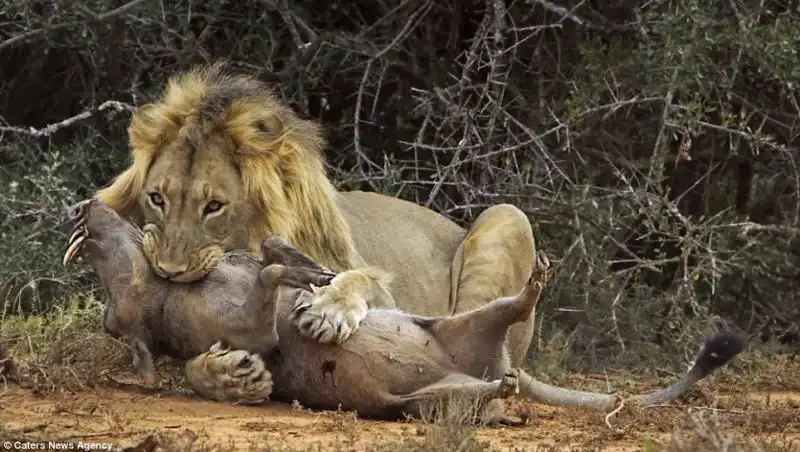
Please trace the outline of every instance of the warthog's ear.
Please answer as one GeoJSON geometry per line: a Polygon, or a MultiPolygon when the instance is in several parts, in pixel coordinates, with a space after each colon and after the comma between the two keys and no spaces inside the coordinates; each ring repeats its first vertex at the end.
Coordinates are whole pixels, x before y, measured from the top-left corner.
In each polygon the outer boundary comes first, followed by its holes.
{"type": "Polygon", "coordinates": [[[284,248],[289,246],[277,235],[270,235],[263,241],[261,246],[262,260],[262,265],[267,266],[271,264],[284,264],[284,248]]]}

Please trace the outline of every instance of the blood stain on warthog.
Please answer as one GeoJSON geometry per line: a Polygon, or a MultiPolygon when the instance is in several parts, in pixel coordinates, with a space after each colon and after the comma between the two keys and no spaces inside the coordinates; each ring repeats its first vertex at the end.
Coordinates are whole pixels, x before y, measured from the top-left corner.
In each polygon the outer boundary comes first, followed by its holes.
{"type": "Polygon", "coordinates": [[[331,381],[334,387],[336,385],[335,380],[333,374],[336,368],[336,362],[331,360],[327,360],[322,363],[321,369],[323,374],[323,380],[327,382],[327,375],[330,374],[331,376],[331,381]]]}

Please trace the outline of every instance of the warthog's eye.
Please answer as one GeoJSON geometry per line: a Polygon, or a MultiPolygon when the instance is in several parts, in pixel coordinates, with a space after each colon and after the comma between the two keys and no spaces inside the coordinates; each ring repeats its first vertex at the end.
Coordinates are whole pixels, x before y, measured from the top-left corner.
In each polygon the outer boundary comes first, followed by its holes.
{"type": "Polygon", "coordinates": [[[156,192],[153,192],[149,194],[149,198],[151,202],[151,203],[160,208],[163,208],[164,204],[164,201],[163,196],[156,192]]]}
{"type": "Polygon", "coordinates": [[[216,200],[211,200],[205,207],[203,213],[204,217],[211,214],[217,212],[222,209],[223,205],[220,201],[216,200]]]}

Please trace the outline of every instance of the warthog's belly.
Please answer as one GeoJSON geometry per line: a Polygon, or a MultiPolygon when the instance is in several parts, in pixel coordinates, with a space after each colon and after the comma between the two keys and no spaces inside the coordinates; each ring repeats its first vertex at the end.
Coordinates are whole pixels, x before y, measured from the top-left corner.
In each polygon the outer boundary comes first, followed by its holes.
{"type": "Polygon", "coordinates": [[[355,410],[364,415],[383,416],[394,395],[406,395],[439,380],[456,369],[453,362],[441,345],[427,330],[412,321],[410,317],[399,311],[375,310],[370,312],[355,332],[341,345],[321,344],[299,335],[295,326],[288,322],[285,315],[280,315],[279,324],[280,346],[268,358],[268,365],[273,375],[273,400],[296,401],[309,408],[355,410]]]}

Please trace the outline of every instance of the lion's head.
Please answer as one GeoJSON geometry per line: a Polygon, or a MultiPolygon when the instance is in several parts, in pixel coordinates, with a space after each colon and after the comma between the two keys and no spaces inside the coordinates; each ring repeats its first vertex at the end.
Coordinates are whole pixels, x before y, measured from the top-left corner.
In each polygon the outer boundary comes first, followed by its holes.
{"type": "Polygon", "coordinates": [[[109,186],[97,192],[97,197],[140,224],[144,231],[144,251],[155,273],[177,282],[194,281],[206,275],[227,251],[241,248],[257,254],[261,243],[269,234],[277,234],[319,262],[335,271],[348,267],[354,254],[348,227],[335,206],[335,191],[327,177],[321,152],[324,142],[316,123],[300,119],[265,86],[254,78],[226,73],[221,63],[190,71],[171,79],[162,98],[137,110],[128,129],[134,162],[109,186]]]}

